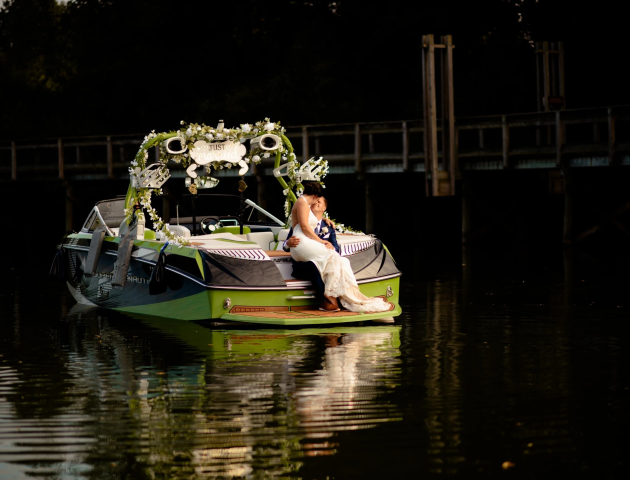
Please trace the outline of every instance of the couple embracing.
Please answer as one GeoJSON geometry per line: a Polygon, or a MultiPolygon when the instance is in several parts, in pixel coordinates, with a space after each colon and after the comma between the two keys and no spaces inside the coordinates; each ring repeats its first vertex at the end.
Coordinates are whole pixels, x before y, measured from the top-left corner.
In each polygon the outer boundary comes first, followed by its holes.
{"type": "Polygon", "coordinates": [[[344,309],[356,312],[381,312],[390,310],[390,304],[379,297],[367,297],[361,293],[348,259],[339,255],[334,230],[320,223],[321,217],[326,208],[326,201],[322,195],[322,186],[316,181],[303,182],[304,191],[293,207],[291,212],[293,229],[293,234],[284,245],[289,248],[293,259],[297,262],[294,267],[294,275],[310,277],[316,290],[320,290],[323,282],[323,300],[319,310],[334,312],[344,309]],[[329,234],[320,235],[325,228],[329,228],[329,234]],[[300,264],[308,261],[310,265],[300,264]],[[321,238],[328,237],[330,241],[321,238]],[[312,209],[318,213],[317,217],[312,209]],[[317,225],[322,225],[321,230],[317,225]],[[301,269],[303,275],[299,275],[301,269]]]}

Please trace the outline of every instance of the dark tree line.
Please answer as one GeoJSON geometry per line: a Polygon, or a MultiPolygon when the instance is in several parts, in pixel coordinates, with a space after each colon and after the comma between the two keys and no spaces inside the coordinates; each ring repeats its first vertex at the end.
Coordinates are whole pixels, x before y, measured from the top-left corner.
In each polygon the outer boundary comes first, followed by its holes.
{"type": "Polygon", "coordinates": [[[455,50],[456,114],[462,116],[535,110],[534,40],[564,40],[567,53],[567,98],[569,107],[627,103],[623,59],[627,44],[624,19],[614,2],[601,1],[587,9],[570,2],[522,0],[371,1],[367,0],[254,0],[197,2],[180,0],[72,0],[59,6],[54,0],[12,0],[0,12],[0,138],[135,132],[172,129],[181,119],[211,123],[224,116],[228,124],[257,120],[267,116],[290,124],[420,118],[422,113],[420,44],[422,33],[454,34],[455,50]]]}

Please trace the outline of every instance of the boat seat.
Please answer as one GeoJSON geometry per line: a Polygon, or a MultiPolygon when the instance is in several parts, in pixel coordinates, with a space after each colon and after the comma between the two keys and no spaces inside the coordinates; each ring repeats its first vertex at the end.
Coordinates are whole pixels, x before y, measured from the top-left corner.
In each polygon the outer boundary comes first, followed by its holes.
{"type": "MultiPolygon", "coordinates": [[[[229,233],[237,235],[240,235],[240,227],[238,226],[227,226],[219,228],[218,228],[212,232],[212,234],[223,233],[229,233]]],[[[243,226],[243,235],[250,234],[251,230],[248,226],[243,226]]]]}
{"type": "Polygon", "coordinates": [[[283,242],[286,240],[290,229],[286,228],[284,228],[280,230],[278,234],[278,242],[283,242]]]}
{"type": "Polygon", "coordinates": [[[169,225],[168,228],[173,234],[177,235],[182,236],[185,238],[190,238],[191,234],[190,230],[186,227],[182,225],[169,225]]]}
{"type": "Polygon", "coordinates": [[[271,248],[270,244],[275,241],[273,233],[270,231],[266,232],[253,232],[246,235],[248,241],[254,242],[258,244],[263,250],[268,250],[271,248]]]}

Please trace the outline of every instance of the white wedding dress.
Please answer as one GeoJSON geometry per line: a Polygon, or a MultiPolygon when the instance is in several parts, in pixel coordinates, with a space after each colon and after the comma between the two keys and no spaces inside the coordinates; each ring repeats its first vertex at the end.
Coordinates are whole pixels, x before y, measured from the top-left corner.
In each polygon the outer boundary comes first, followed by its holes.
{"type": "MultiPolygon", "coordinates": [[[[300,239],[299,245],[291,248],[291,256],[297,261],[311,261],[317,266],[325,285],[325,295],[331,297],[337,297],[345,308],[354,312],[382,312],[391,310],[391,304],[378,297],[365,297],[360,291],[348,259],[339,255],[334,249],[327,249],[324,245],[309,238],[303,233],[299,223],[293,228],[293,236],[300,239]]],[[[309,226],[314,229],[317,225],[318,220],[309,208],[309,226]]]]}

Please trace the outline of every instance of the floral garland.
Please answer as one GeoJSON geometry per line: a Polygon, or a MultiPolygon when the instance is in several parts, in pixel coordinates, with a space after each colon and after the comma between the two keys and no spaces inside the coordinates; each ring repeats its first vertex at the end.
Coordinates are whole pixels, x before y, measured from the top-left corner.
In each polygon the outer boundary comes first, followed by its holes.
{"type": "Polygon", "coordinates": [[[324,217],[327,218],[332,221],[335,226],[335,230],[339,233],[343,234],[358,235],[366,235],[364,232],[356,230],[349,226],[346,227],[345,225],[341,223],[337,223],[337,221],[329,217],[328,212],[324,212],[324,217]]]}
{"type": "MultiPolygon", "coordinates": [[[[154,130],[145,137],[129,169],[130,175],[137,180],[140,173],[147,168],[147,163],[149,156],[148,149],[157,145],[159,149],[160,174],[168,175],[167,162],[173,161],[187,168],[191,163],[190,151],[196,141],[201,140],[211,143],[228,141],[239,142],[265,134],[274,134],[283,139],[275,149],[263,151],[259,148],[248,151],[243,160],[248,164],[259,164],[263,158],[268,158],[275,154],[277,163],[283,154],[294,155],[292,146],[284,134],[286,130],[277,122],[271,122],[270,118],[266,118],[254,124],[243,124],[235,128],[212,127],[202,124],[180,122],[181,127],[177,131],[165,132],[157,134],[154,130]],[[186,152],[178,154],[172,154],[167,151],[163,141],[173,137],[182,137],[185,141],[186,152]]],[[[125,214],[127,223],[131,223],[134,213],[134,205],[141,205],[154,223],[153,227],[156,232],[162,232],[169,242],[178,245],[186,245],[190,243],[184,237],[176,235],[169,230],[169,224],[162,220],[151,203],[151,193],[162,195],[162,188],[137,188],[130,186],[126,200],[125,214]]],[[[213,166],[215,170],[230,169],[234,166],[230,163],[216,162],[211,162],[204,166],[209,174],[213,166]]],[[[145,220],[144,213],[141,209],[135,213],[139,220],[145,220]]]]}

